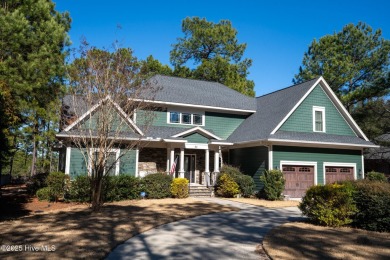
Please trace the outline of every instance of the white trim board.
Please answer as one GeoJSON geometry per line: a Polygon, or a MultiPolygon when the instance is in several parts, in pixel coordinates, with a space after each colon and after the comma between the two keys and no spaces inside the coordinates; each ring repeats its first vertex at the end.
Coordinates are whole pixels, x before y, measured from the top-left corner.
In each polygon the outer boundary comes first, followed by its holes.
{"type": "Polygon", "coordinates": [[[355,147],[376,148],[379,148],[379,146],[375,145],[354,144],[346,143],[342,143],[326,142],[310,141],[298,140],[280,139],[271,139],[273,138],[267,140],[273,142],[278,142],[279,144],[277,145],[283,145],[283,143],[289,143],[308,144],[317,144],[333,146],[355,147]]]}
{"type": "Polygon", "coordinates": [[[70,161],[71,151],[71,147],[67,147],[66,150],[65,168],[65,174],[68,174],[69,176],[70,172],[70,161]]]}
{"type": "Polygon", "coordinates": [[[180,137],[184,135],[190,134],[196,132],[200,132],[208,136],[218,140],[222,140],[221,138],[202,128],[198,126],[197,127],[191,128],[187,130],[172,136],[172,137],[177,138],[175,137],[180,137]]]}
{"type": "Polygon", "coordinates": [[[318,175],[317,166],[317,162],[311,161],[282,161],[281,159],[280,164],[280,169],[282,172],[282,165],[296,165],[301,166],[299,165],[306,166],[314,166],[314,185],[317,185],[318,183],[318,179],[317,181],[318,175]]]}
{"type": "Polygon", "coordinates": [[[357,177],[357,167],[356,163],[348,163],[330,162],[323,162],[323,183],[326,184],[326,173],[325,168],[328,167],[353,167],[354,169],[354,178],[356,181],[357,177]]]}
{"type": "MultiPolygon", "coordinates": [[[[120,158],[119,160],[120,153],[120,149],[114,148],[116,149],[111,149],[106,152],[111,153],[116,153],[115,170],[115,174],[116,176],[119,175],[120,167],[120,158]]],[[[89,151],[89,159],[93,158],[93,154],[92,153],[97,151],[100,149],[98,148],[90,148],[89,151]]],[[[88,173],[89,177],[92,171],[92,167],[91,162],[93,160],[88,160],[88,173]]]]}

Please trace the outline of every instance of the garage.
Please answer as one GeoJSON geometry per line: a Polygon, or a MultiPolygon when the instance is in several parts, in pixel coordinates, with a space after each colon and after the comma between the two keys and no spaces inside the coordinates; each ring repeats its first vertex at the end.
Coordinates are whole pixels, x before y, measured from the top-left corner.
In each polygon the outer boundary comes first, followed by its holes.
{"type": "Polygon", "coordinates": [[[340,167],[330,166],[326,166],[325,169],[325,180],[327,184],[331,183],[340,182],[347,180],[353,180],[354,178],[354,168],[352,167],[340,167]]]}
{"type": "Polygon", "coordinates": [[[314,166],[298,165],[283,165],[282,168],[286,181],[284,195],[288,195],[292,198],[299,198],[304,196],[307,189],[314,185],[314,166]]]}

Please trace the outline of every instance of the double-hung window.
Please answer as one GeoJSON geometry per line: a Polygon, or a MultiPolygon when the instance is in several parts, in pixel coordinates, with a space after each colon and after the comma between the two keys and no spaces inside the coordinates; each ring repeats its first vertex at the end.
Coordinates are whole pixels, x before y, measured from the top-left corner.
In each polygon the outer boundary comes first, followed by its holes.
{"type": "Polygon", "coordinates": [[[326,132],[325,115],[325,107],[319,107],[313,106],[313,131],[316,132],[326,132]]]}
{"type": "MultiPolygon", "coordinates": [[[[118,149],[113,149],[102,155],[106,157],[105,160],[104,174],[113,176],[119,174],[119,165],[120,163],[118,158],[120,150],[118,149]]],[[[92,161],[92,163],[98,163],[99,158],[99,152],[95,149],[91,149],[92,161]]],[[[92,172],[95,167],[90,162],[89,166],[90,168],[90,172],[92,172]]]]}

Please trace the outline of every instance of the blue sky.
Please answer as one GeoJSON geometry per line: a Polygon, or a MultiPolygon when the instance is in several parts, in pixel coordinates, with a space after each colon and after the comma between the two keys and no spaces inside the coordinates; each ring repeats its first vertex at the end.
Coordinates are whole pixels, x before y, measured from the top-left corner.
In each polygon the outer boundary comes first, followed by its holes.
{"type": "Polygon", "coordinates": [[[181,29],[181,23],[184,18],[196,16],[205,18],[210,21],[217,22],[224,18],[230,20],[238,32],[238,40],[242,43],[248,43],[245,57],[253,59],[253,64],[248,78],[254,80],[256,96],[268,93],[290,85],[302,61],[303,55],[314,38],[318,39],[325,35],[340,31],[345,24],[363,21],[375,29],[382,29],[383,38],[390,39],[390,1],[386,0],[322,1],[258,1],[240,0],[232,1],[228,0],[220,1],[205,0],[147,1],[113,0],[109,1],[89,0],[54,0],[58,11],[69,11],[72,21],[70,36],[74,48],[79,46],[81,37],[85,37],[90,44],[99,47],[108,47],[116,40],[120,41],[121,47],[131,47],[138,58],[145,59],[148,55],[152,55],[165,64],[169,64],[169,53],[171,49],[171,44],[176,43],[176,39],[183,36],[181,29]]]}

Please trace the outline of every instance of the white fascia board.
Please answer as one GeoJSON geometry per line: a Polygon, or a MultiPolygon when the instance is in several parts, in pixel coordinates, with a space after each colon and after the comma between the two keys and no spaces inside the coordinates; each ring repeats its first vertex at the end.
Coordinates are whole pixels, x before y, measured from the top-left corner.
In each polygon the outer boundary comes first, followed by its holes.
{"type": "Polygon", "coordinates": [[[290,111],[283,119],[275,128],[271,133],[271,134],[275,134],[275,133],[285,122],[306,98],[313,90],[318,84],[322,79],[322,77],[320,77],[310,88],[305,94],[295,105],[290,111]]]}
{"type": "Polygon", "coordinates": [[[225,111],[237,112],[244,113],[254,113],[257,111],[255,110],[251,110],[241,109],[231,108],[219,107],[203,105],[199,105],[182,103],[171,102],[159,101],[150,100],[136,99],[132,99],[135,101],[158,104],[171,105],[185,107],[197,108],[208,109],[218,110],[225,111]]]}
{"type": "Polygon", "coordinates": [[[185,143],[188,141],[186,140],[182,140],[172,139],[166,138],[168,139],[163,139],[164,142],[173,143],[185,143]]]}
{"type": "Polygon", "coordinates": [[[325,142],[311,141],[294,140],[282,139],[275,139],[271,138],[267,140],[272,142],[289,143],[294,143],[298,144],[302,143],[307,144],[318,144],[322,145],[341,146],[355,147],[374,148],[379,148],[379,146],[375,145],[354,144],[346,143],[325,142]]]}
{"type": "Polygon", "coordinates": [[[357,124],[338,98],[322,76],[321,75],[320,79],[331,98],[332,100],[343,113],[341,114],[345,117],[347,117],[347,120],[355,129],[366,141],[370,141],[369,140],[357,124]]]}
{"type": "Polygon", "coordinates": [[[228,142],[216,142],[210,141],[209,144],[220,145],[229,146],[234,145],[234,143],[228,142]]]}
{"type": "Polygon", "coordinates": [[[198,126],[199,127],[195,127],[182,132],[172,136],[173,137],[181,137],[181,136],[195,132],[201,132],[208,136],[218,140],[222,140],[221,138],[202,128],[198,126]]]}

